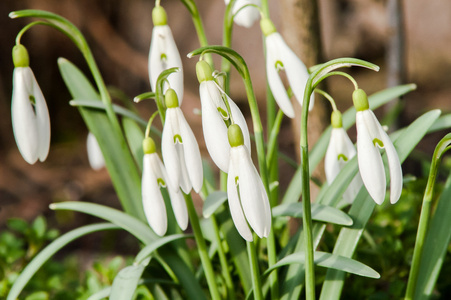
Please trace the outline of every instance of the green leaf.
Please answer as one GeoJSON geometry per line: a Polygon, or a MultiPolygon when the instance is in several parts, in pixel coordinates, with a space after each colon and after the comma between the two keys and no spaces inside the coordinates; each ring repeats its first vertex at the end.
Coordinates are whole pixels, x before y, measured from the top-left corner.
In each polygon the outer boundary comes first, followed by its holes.
{"type": "Polygon", "coordinates": [[[35,292],[29,295],[24,299],[26,300],[50,300],[49,295],[48,293],[43,291],[38,291],[40,292],[35,292]]]}
{"type": "MultiPolygon", "coordinates": [[[[78,109],[84,120],[89,130],[93,133],[97,140],[101,149],[108,170],[114,186],[123,207],[126,212],[145,221],[141,200],[141,176],[136,166],[133,158],[126,144],[124,137],[114,129],[104,111],[97,109],[91,109],[79,106],[78,109]]],[[[99,96],[89,81],[77,67],[65,59],[60,58],[58,61],[59,68],[64,81],[72,96],[75,100],[86,99],[96,103],[101,103],[99,96]]]]}
{"type": "Polygon", "coordinates": [[[17,299],[20,293],[31,278],[47,260],[51,257],[58,251],[69,243],[78,238],[91,233],[105,230],[118,229],[118,226],[108,223],[104,223],[98,224],[84,226],[71,231],[65,234],[58,238],[47,246],[27,265],[19,276],[14,283],[8,295],[7,300],[13,300],[17,299]]]}
{"type": "Polygon", "coordinates": [[[92,203],[78,201],[76,202],[66,202],[54,203],[50,205],[50,208],[54,210],[69,210],[81,212],[98,217],[111,222],[132,234],[144,244],[148,244],[159,238],[153,232],[147,224],[138,219],[118,210],[101,205],[92,203]]]}
{"type": "MultiPolygon", "coordinates": [[[[314,251],[314,263],[318,266],[324,267],[358,275],[360,276],[372,278],[381,278],[378,272],[366,265],[362,263],[347,257],[319,251],[314,251]]],[[[285,265],[294,264],[303,264],[305,261],[305,254],[302,252],[299,252],[292,254],[285,257],[269,268],[265,271],[264,275],[268,274],[275,269],[285,265]]]]}
{"type": "MultiPolygon", "coordinates": [[[[349,214],[354,220],[354,225],[348,228],[342,228],[339,235],[333,251],[334,254],[340,255],[348,257],[352,257],[365,227],[373,211],[376,204],[371,198],[364,187],[360,191],[355,201],[351,207],[349,214]]],[[[394,143],[396,149],[401,163],[406,159],[409,154],[428,131],[428,130],[440,116],[440,110],[434,110],[424,114],[407,127],[394,143]]],[[[322,293],[320,299],[328,299],[326,300],[338,299],[344,284],[345,274],[339,271],[329,270],[326,275],[326,279],[323,285],[322,293]]]]}
{"type": "Polygon", "coordinates": [[[451,174],[450,174],[440,197],[436,208],[429,225],[420,262],[419,273],[417,280],[415,291],[415,299],[429,299],[432,297],[433,291],[441,269],[451,238],[451,218],[449,217],[451,214],[451,174]]]}
{"type": "Polygon", "coordinates": [[[109,299],[112,300],[129,300],[133,299],[134,293],[137,287],[139,281],[145,268],[144,265],[139,264],[137,265],[128,266],[121,270],[115,278],[113,282],[109,299]]]}
{"type": "MultiPolygon", "coordinates": [[[[345,213],[338,209],[328,206],[315,203],[312,203],[311,207],[312,219],[317,221],[336,224],[340,225],[349,226],[353,224],[352,218],[351,218],[345,213]]],[[[279,205],[273,208],[272,211],[273,217],[288,216],[298,218],[302,218],[302,209],[303,211],[302,203],[298,202],[299,203],[288,203],[279,205]]]]}
{"type": "Polygon", "coordinates": [[[216,191],[209,194],[206,199],[203,206],[203,216],[204,218],[208,218],[220,207],[221,207],[224,202],[227,201],[228,197],[227,198],[227,193],[223,191],[216,191]]]}
{"type": "Polygon", "coordinates": [[[19,218],[11,218],[7,220],[7,225],[10,229],[18,232],[23,234],[27,231],[28,227],[28,223],[24,220],[19,218]]]}
{"type": "Polygon", "coordinates": [[[38,240],[42,240],[44,238],[47,227],[46,221],[44,217],[42,216],[38,216],[34,221],[32,225],[33,232],[34,232],[36,237],[38,240]]]}
{"type": "Polygon", "coordinates": [[[142,169],[143,161],[143,157],[144,153],[143,152],[142,143],[144,139],[144,134],[142,130],[138,124],[133,120],[128,118],[124,118],[122,123],[124,130],[125,136],[136,163],[141,171],[142,169]]]}
{"type": "Polygon", "coordinates": [[[100,300],[106,298],[110,295],[111,291],[111,287],[107,287],[91,295],[87,300],[100,300]]]}
{"type": "Polygon", "coordinates": [[[180,234],[176,234],[164,237],[163,237],[146,245],[137,255],[134,261],[138,264],[142,264],[144,260],[159,248],[175,240],[188,238],[192,238],[193,236],[192,235],[180,234]]]}

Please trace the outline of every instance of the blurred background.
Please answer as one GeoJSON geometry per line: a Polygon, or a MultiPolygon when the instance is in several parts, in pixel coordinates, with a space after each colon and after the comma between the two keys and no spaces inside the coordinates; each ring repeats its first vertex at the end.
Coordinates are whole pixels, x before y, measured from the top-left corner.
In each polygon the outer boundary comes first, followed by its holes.
{"type": "MultiPolygon", "coordinates": [[[[70,1],[62,0],[27,0],[0,1],[0,227],[4,227],[6,220],[12,216],[32,220],[39,214],[55,218],[62,230],[91,221],[88,216],[56,213],[49,210],[48,205],[56,201],[90,201],[120,207],[106,171],[94,171],[89,168],[85,147],[87,130],[76,108],[67,105],[71,98],[60,76],[57,66],[57,58],[63,57],[73,62],[87,74],[88,70],[80,54],[67,37],[49,27],[37,26],[27,32],[21,40],[30,53],[30,64],[46,98],[51,116],[52,144],[47,161],[30,166],[21,157],[15,144],[11,126],[10,107],[13,68],[11,53],[16,35],[29,19],[10,20],[7,15],[11,11],[30,8],[47,10],[64,16],[80,28],[88,40],[105,81],[112,88],[114,101],[131,101],[134,96],[150,90],[147,72],[147,60],[152,28],[151,12],[155,2],[140,0],[90,0],[70,1]]],[[[417,83],[418,89],[402,98],[403,108],[397,123],[406,125],[427,110],[439,107],[445,113],[451,111],[451,1],[433,0],[411,0],[407,1],[393,1],[402,4],[401,25],[403,41],[400,54],[401,74],[398,78],[401,83],[417,83]]],[[[391,64],[387,62],[390,42],[399,27],[394,26],[388,8],[391,0],[319,0],[318,5],[322,61],[343,57],[354,57],[370,61],[382,67],[379,73],[360,69],[346,70],[356,77],[360,86],[370,94],[387,87],[391,64]]],[[[189,59],[185,55],[199,46],[190,17],[184,5],[174,0],[162,0],[168,14],[168,21],[181,54],[185,70],[185,97],[182,107],[204,151],[200,116],[192,112],[200,107],[197,80],[194,69],[197,58],[189,59]]],[[[261,33],[257,22],[251,29],[234,27],[233,48],[244,57],[249,67],[256,94],[264,114],[265,92],[265,76],[261,33]]],[[[221,44],[223,15],[225,7],[223,0],[197,1],[205,26],[209,44],[221,44]]],[[[342,78],[331,78],[327,83],[331,95],[336,99],[339,109],[346,110],[351,104],[352,85],[342,78]]],[[[295,1],[271,1],[271,16],[282,34],[296,28],[286,22],[283,14],[295,1]],[[283,12],[277,5],[283,2],[283,12]]],[[[290,121],[285,120],[279,142],[281,148],[289,157],[296,158],[296,142],[290,121]]],[[[232,73],[231,96],[249,116],[243,83],[236,73],[232,73]]],[[[420,145],[420,149],[430,156],[436,143],[445,133],[436,133],[420,145]]],[[[155,109],[151,101],[135,105],[146,120],[155,109]]],[[[415,172],[415,166],[405,165],[405,173],[415,172]]],[[[351,137],[355,142],[355,131],[350,130],[351,137]]],[[[329,125],[329,117],[323,118],[324,124],[329,125]]],[[[383,115],[383,109],[376,113],[383,115]]]]}

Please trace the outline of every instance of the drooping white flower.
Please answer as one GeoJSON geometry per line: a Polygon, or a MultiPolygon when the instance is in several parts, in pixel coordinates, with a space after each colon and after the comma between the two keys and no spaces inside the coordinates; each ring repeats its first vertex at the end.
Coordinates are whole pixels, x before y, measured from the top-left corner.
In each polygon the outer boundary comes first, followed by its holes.
{"type": "Polygon", "coordinates": [[[390,178],[390,202],[393,204],[399,200],[402,190],[402,171],[398,155],[392,142],[369,107],[366,93],[360,89],[356,89],[353,94],[354,105],[357,111],[356,116],[357,138],[357,153],[360,173],[364,184],[370,195],[377,204],[382,204],[385,198],[386,184],[385,171],[379,148],[384,148],[387,155],[390,178]]]}
{"type": "Polygon", "coordinates": [[[173,37],[171,29],[167,24],[167,18],[165,10],[161,6],[157,6],[153,9],[152,16],[154,25],[150,47],[148,64],[150,84],[153,91],[156,91],[156,85],[159,75],[165,70],[174,67],[178,67],[181,71],[170,74],[167,79],[171,88],[175,90],[179,98],[181,104],[183,97],[183,92],[184,88],[183,83],[183,75],[181,58],[173,37]]]}
{"type": "Polygon", "coordinates": [[[201,157],[197,141],[178,104],[177,95],[173,89],[168,89],[165,95],[165,101],[167,106],[165,123],[163,128],[162,139],[162,150],[163,160],[168,173],[168,178],[172,186],[180,186],[185,193],[189,193],[193,187],[196,192],[199,192],[203,183],[203,173],[201,157]]]}
{"type": "Polygon", "coordinates": [[[12,104],[11,110],[13,131],[17,146],[24,160],[30,164],[34,164],[37,160],[44,161],[49,153],[50,143],[50,122],[48,110],[45,99],[39,86],[29,65],[28,54],[24,46],[20,45],[16,45],[13,49],[13,57],[15,68],[13,72],[13,81],[12,104]]]}
{"type": "Polygon", "coordinates": [[[242,132],[237,124],[233,124],[228,128],[229,140],[231,146],[230,155],[230,160],[228,172],[227,187],[228,200],[232,218],[237,229],[241,236],[248,241],[253,241],[252,233],[250,230],[249,225],[260,238],[267,237],[271,228],[271,214],[269,202],[267,194],[260,177],[252,161],[248,151],[244,143],[242,132]]]}
{"type": "MultiPolygon", "coordinates": [[[[243,7],[246,5],[253,4],[258,6],[262,5],[260,0],[236,0],[233,7],[232,12],[235,16],[234,17],[234,21],[237,25],[249,28],[253,25],[256,20],[260,17],[260,13],[257,7],[251,6],[243,7]]],[[[225,4],[228,5],[231,0],[225,0],[225,4]]]]}
{"type": "MultiPolygon", "coordinates": [[[[295,115],[293,107],[283,83],[279,75],[279,71],[283,69],[285,70],[289,85],[295,97],[300,104],[303,105],[304,90],[309,76],[308,71],[305,65],[289,47],[285,42],[281,35],[277,32],[272,22],[268,19],[262,19],[260,24],[262,31],[265,36],[266,54],[266,67],[268,83],[275,100],[284,114],[291,118],[295,115]]],[[[309,104],[309,110],[313,109],[314,99],[312,94],[309,104]]]]}
{"type": "Polygon", "coordinates": [[[188,225],[188,214],[186,204],[179,188],[171,187],[167,179],[168,177],[164,166],[155,150],[155,144],[151,138],[146,138],[143,142],[144,153],[143,163],[142,186],[142,198],[144,211],[147,221],[156,234],[163,236],[167,230],[167,216],[165,204],[159,187],[166,187],[168,191],[171,200],[171,204],[179,227],[184,231],[188,225]]]}
{"type": "Polygon", "coordinates": [[[207,149],[214,163],[224,172],[228,172],[230,145],[227,138],[227,127],[226,122],[230,122],[230,117],[224,101],[223,95],[228,102],[234,122],[243,128],[244,142],[249,152],[251,151],[251,146],[249,132],[245,119],[239,108],[219,87],[213,79],[211,69],[207,62],[203,61],[199,61],[196,66],[196,71],[200,85],[199,89],[202,111],[202,124],[204,137],[207,149]]]}
{"type": "Polygon", "coordinates": [[[105,166],[105,162],[100,148],[97,140],[95,136],[90,132],[89,131],[87,138],[87,148],[88,160],[90,165],[92,169],[97,170],[99,170],[105,166]]]}
{"type": "MultiPolygon", "coordinates": [[[[332,126],[331,135],[325,158],[325,171],[328,184],[331,184],[339,173],[350,159],[356,155],[356,150],[351,140],[342,126],[341,115],[340,111],[334,111],[332,114],[332,126]]],[[[362,181],[359,172],[351,182],[348,187],[343,196],[344,200],[349,203],[354,200],[362,185],[362,181]]]]}

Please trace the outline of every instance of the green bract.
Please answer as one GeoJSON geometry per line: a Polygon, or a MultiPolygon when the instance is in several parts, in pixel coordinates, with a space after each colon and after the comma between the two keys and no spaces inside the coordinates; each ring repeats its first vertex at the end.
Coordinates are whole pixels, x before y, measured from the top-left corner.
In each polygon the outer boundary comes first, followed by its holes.
{"type": "Polygon", "coordinates": [[[356,89],[353,93],[352,97],[354,105],[357,111],[363,111],[369,109],[369,105],[367,95],[362,89],[356,89]]]}
{"type": "Polygon", "coordinates": [[[204,81],[209,81],[213,80],[212,74],[212,70],[210,66],[206,61],[202,60],[200,60],[196,65],[196,73],[199,83],[200,83],[204,81]]]}
{"type": "Polygon", "coordinates": [[[228,139],[231,147],[237,147],[243,145],[244,145],[244,140],[242,131],[238,124],[233,124],[229,126],[228,131],[228,139]]]}
{"type": "Polygon", "coordinates": [[[156,147],[155,143],[152,138],[148,137],[147,137],[143,140],[142,147],[143,145],[143,150],[144,154],[151,154],[156,152],[156,147]]]}
{"type": "Polygon", "coordinates": [[[342,115],[340,111],[336,110],[332,112],[331,117],[331,126],[334,128],[341,128],[342,126],[342,115]]]}
{"type": "Polygon", "coordinates": [[[268,18],[262,18],[260,22],[260,26],[263,34],[266,36],[267,36],[277,31],[272,21],[268,18]]]}
{"type": "Polygon", "coordinates": [[[179,103],[177,95],[174,89],[168,89],[165,94],[165,103],[167,108],[175,108],[179,106],[179,103]]]}
{"type": "Polygon", "coordinates": [[[166,12],[164,8],[160,6],[156,6],[152,11],[152,18],[154,26],[159,26],[166,25],[167,23],[167,16],[166,12]]]}
{"type": "Polygon", "coordinates": [[[28,67],[29,65],[29,57],[27,49],[22,45],[18,44],[13,47],[12,54],[13,62],[15,67],[28,67]]]}

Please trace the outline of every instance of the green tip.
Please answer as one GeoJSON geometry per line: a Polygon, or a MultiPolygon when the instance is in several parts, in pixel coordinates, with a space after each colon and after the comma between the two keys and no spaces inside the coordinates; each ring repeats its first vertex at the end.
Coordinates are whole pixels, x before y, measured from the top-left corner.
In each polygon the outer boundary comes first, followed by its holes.
{"type": "Polygon", "coordinates": [[[199,83],[203,82],[204,81],[209,81],[213,80],[212,71],[211,67],[210,66],[206,61],[202,60],[200,60],[196,65],[196,73],[199,83]]]}
{"type": "Polygon", "coordinates": [[[244,139],[242,131],[238,124],[233,124],[228,127],[228,137],[229,143],[231,147],[236,147],[240,146],[244,144],[244,139]]]}
{"type": "Polygon", "coordinates": [[[172,89],[171,88],[167,90],[165,94],[165,103],[167,108],[175,108],[179,106],[179,103],[178,98],[176,92],[172,89]]]}
{"type": "Polygon", "coordinates": [[[356,89],[353,93],[352,97],[354,105],[356,109],[356,111],[363,111],[369,109],[369,104],[368,100],[367,95],[362,89],[356,89]]]}
{"type": "Polygon", "coordinates": [[[273,22],[268,18],[262,18],[260,21],[260,25],[262,32],[265,36],[267,36],[277,31],[273,22]]]}
{"type": "Polygon", "coordinates": [[[142,146],[143,144],[143,150],[144,154],[151,154],[156,152],[156,146],[152,138],[148,137],[146,137],[143,141],[142,146]]]}
{"type": "Polygon", "coordinates": [[[29,57],[27,49],[22,45],[18,44],[13,47],[12,54],[13,62],[15,67],[28,67],[29,65],[29,57]]]}
{"type": "Polygon", "coordinates": [[[340,111],[336,110],[337,111],[333,111],[331,115],[331,124],[333,128],[341,128],[342,126],[342,115],[340,111]]]}
{"type": "Polygon", "coordinates": [[[159,26],[166,25],[167,23],[167,16],[166,12],[164,8],[160,6],[155,6],[152,12],[152,18],[154,26],[159,26]]]}

